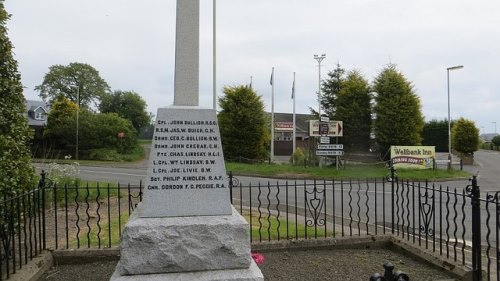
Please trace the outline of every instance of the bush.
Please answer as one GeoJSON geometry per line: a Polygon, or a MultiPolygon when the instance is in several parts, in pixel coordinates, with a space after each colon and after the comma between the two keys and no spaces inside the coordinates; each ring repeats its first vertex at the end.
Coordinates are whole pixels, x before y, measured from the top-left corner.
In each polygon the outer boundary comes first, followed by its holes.
{"type": "Polygon", "coordinates": [[[104,148],[100,148],[98,149],[91,149],[90,151],[89,158],[90,160],[107,161],[118,161],[122,160],[120,155],[117,151],[113,149],[104,148]]]}
{"type": "Polygon", "coordinates": [[[296,148],[296,149],[292,156],[291,161],[294,165],[302,165],[306,159],[306,157],[302,149],[299,147],[300,148],[296,148]]]}

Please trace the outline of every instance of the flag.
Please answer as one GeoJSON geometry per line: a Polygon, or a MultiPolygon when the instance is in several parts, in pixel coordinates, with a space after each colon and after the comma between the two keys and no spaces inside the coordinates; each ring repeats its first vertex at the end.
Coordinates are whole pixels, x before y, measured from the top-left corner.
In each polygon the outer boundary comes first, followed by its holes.
{"type": "Polygon", "coordinates": [[[292,91],[291,98],[294,99],[295,91],[295,75],[294,78],[292,86],[292,91]]]}
{"type": "Polygon", "coordinates": [[[273,85],[273,80],[274,68],[273,68],[270,79],[270,85],[273,85]]]}

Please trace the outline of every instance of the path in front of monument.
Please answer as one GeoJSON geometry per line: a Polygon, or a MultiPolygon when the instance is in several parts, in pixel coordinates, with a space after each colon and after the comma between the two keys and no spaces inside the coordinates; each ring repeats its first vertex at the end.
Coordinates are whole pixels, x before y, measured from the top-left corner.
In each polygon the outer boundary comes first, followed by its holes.
{"type": "MultiPolygon", "coordinates": [[[[421,281],[434,280],[452,280],[453,276],[448,275],[445,271],[436,268],[402,254],[385,249],[352,249],[320,250],[311,250],[268,252],[264,252],[265,262],[260,266],[266,281],[301,281],[306,280],[310,281],[331,280],[356,281],[369,280],[370,276],[376,272],[383,274],[383,263],[389,261],[395,265],[395,270],[403,271],[410,276],[410,280],[421,281]]],[[[41,281],[62,281],[75,280],[76,275],[79,281],[108,281],[114,271],[117,261],[96,261],[92,263],[65,265],[54,267],[38,280],[41,281]]]]}

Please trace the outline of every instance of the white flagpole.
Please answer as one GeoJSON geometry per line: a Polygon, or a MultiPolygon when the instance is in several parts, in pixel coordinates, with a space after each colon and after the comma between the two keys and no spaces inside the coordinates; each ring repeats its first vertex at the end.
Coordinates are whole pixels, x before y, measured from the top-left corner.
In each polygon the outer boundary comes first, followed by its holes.
{"type": "Polygon", "coordinates": [[[216,0],[213,0],[213,108],[215,111],[217,107],[216,94],[216,0]]]}
{"type": "MultiPolygon", "coordinates": [[[[292,149],[293,154],[292,155],[295,153],[296,147],[296,114],[295,89],[295,71],[293,74],[293,85],[292,90],[293,108],[293,132],[292,136],[293,142],[293,151],[292,149]]],[[[292,158],[293,160],[293,157],[292,158]]]]}
{"type": "Polygon", "coordinates": [[[271,78],[270,82],[272,87],[272,99],[271,112],[272,110],[271,117],[271,147],[270,162],[272,163],[274,160],[274,67],[272,67],[272,71],[271,78]]]}

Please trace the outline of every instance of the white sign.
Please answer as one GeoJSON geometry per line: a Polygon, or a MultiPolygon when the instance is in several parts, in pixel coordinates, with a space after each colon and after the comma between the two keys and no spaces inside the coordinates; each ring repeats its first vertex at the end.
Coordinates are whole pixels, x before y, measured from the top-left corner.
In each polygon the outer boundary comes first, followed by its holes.
{"type": "Polygon", "coordinates": [[[320,118],[321,123],[322,122],[329,122],[330,121],[329,117],[323,116],[320,118]]]}
{"type": "Polygon", "coordinates": [[[330,137],[320,137],[320,143],[323,144],[329,144],[330,142],[330,137]]]}
{"type": "Polygon", "coordinates": [[[310,124],[309,129],[309,136],[323,136],[338,137],[342,137],[343,135],[343,125],[342,121],[330,121],[325,124],[326,123],[321,124],[326,126],[321,126],[319,120],[309,120],[310,124]]]}
{"type": "Polygon", "coordinates": [[[317,150],[316,153],[317,156],[340,156],[344,155],[344,151],[340,150],[317,150]]]}
{"type": "Polygon", "coordinates": [[[317,147],[318,150],[324,149],[325,150],[342,150],[343,148],[343,144],[319,144],[317,147]]]}

